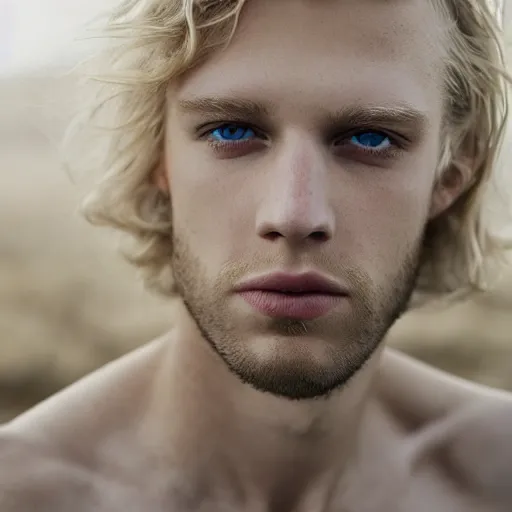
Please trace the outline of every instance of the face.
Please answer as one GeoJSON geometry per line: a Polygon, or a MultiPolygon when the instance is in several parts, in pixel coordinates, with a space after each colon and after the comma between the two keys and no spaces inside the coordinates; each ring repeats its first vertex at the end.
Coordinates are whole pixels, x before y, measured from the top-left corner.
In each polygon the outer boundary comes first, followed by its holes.
{"type": "Polygon", "coordinates": [[[301,0],[248,0],[231,46],[185,76],[169,93],[165,164],[160,181],[170,187],[174,246],[173,265],[177,287],[204,337],[238,378],[260,390],[295,399],[322,396],[346,383],[365,363],[404,308],[414,287],[424,229],[433,207],[443,104],[440,38],[435,34],[440,23],[428,1],[327,0],[314,2],[301,0]]]}

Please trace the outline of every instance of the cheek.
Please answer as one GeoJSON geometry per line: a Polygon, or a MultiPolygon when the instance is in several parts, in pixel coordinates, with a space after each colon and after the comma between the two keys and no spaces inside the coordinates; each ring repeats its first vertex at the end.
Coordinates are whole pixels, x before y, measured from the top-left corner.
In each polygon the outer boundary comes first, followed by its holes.
{"type": "Polygon", "coordinates": [[[407,174],[401,174],[395,170],[382,172],[377,169],[371,177],[360,175],[350,188],[350,195],[346,194],[348,209],[341,207],[338,214],[338,228],[342,243],[344,236],[354,242],[351,256],[357,264],[365,265],[368,271],[377,274],[386,274],[395,265],[399,265],[408,257],[420,241],[428,217],[432,186],[428,173],[411,172],[407,174]],[[343,233],[347,229],[351,233],[343,233]]]}
{"type": "Polygon", "coordinates": [[[253,212],[256,199],[254,190],[240,172],[229,174],[214,166],[209,158],[193,147],[187,151],[184,144],[175,158],[168,157],[168,169],[173,169],[170,173],[173,223],[175,232],[188,243],[193,254],[201,259],[205,268],[212,268],[212,274],[227,261],[243,257],[236,252],[247,248],[248,239],[254,232],[253,212]]]}

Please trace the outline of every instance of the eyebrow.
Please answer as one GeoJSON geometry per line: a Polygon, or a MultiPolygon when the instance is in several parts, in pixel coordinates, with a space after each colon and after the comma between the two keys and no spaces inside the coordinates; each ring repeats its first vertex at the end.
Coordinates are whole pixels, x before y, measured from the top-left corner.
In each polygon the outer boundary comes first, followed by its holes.
{"type": "Polygon", "coordinates": [[[429,124],[427,114],[409,104],[404,103],[387,106],[350,106],[328,115],[327,125],[333,130],[338,130],[349,129],[354,127],[367,128],[400,126],[401,128],[414,132],[418,135],[422,135],[426,130],[429,124]]]}
{"type": "Polygon", "coordinates": [[[204,97],[203,97],[193,98],[194,99],[182,100],[179,103],[179,109],[184,113],[208,115],[230,119],[265,118],[270,116],[270,108],[262,103],[247,99],[241,98],[204,97]]]}
{"type": "MultiPolygon", "coordinates": [[[[328,132],[333,132],[359,128],[394,127],[398,126],[419,136],[423,134],[429,125],[427,114],[407,103],[403,103],[383,106],[370,105],[366,106],[360,105],[355,105],[344,107],[334,112],[326,113],[322,120],[328,132]]],[[[250,119],[255,122],[262,121],[271,117],[271,112],[276,110],[274,106],[243,98],[208,97],[199,97],[181,100],[178,105],[179,110],[184,113],[197,114],[216,117],[228,121],[246,121],[250,119]]]]}

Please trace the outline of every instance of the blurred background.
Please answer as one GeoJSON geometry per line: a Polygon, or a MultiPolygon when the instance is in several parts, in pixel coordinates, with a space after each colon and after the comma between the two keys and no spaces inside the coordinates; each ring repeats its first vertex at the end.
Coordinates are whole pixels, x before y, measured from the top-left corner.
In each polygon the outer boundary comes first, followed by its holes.
{"type": "MultiPolygon", "coordinates": [[[[108,8],[117,0],[0,0],[0,424],[109,361],[164,332],[168,326],[168,304],[145,291],[132,270],[116,253],[116,240],[112,233],[91,227],[76,212],[88,181],[68,175],[62,165],[58,145],[72,108],[81,102],[81,90],[70,68],[92,50],[95,43],[81,40],[85,33],[85,23],[108,8]]],[[[389,343],[425,361],[461,376],[490,385],[512,390],[512,268],[495,289],[443,308],[423,307],[406,314],[389,334],[389,343]]],[[[508,132],[501,173],[506,187],[512,187],[512,136],[508,132]]],[[[505,5],[505,26],[512,42],[512,6],[505,5]]],[[[508,56],[512,58],[512,47],[509,43],[508,56]]]]}

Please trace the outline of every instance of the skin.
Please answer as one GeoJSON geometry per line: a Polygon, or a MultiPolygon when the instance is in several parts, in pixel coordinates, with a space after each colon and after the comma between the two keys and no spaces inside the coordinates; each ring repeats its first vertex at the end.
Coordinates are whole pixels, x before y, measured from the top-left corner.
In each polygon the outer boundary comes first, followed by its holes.
{"type": "Polygon", "coordinates": [[[443,51],[439,20],[428,2],[355,0],[322,2],[253,0],[245,11],[231,46],[169,87],[165,156],[153,180],[172,200],[174,270],[179,294],[172,302],[173,331],[96,372],[9,423],[0,430],[0,508],[2,512],[37,511],[168,511],[341,512],[506,511],[512,506],[508,482],[512,476],[512,401],[509,395],[459,380],[384,348],[383,337],[404,308],[413,287],[425,224],[441,213],[464,191],[465,177],[436,180],[443,107],[442,73],[443,51]],[[349,295],[321,318],[300,322],[264,316],[249,307],[232,289],[244,279],[274,270],[315,270],[346,287],[349,295]],[[394,135],[391,151],[370,155],[352,142],[353,131],[368,130],[368,111],[382,113],[369,127],[394,135]],[[235,120],[250,126],[255,136],[229,147],[213,141],[206,131],[235,120]],[[233,103],[252,109],[233,113],[233,103]]]}

